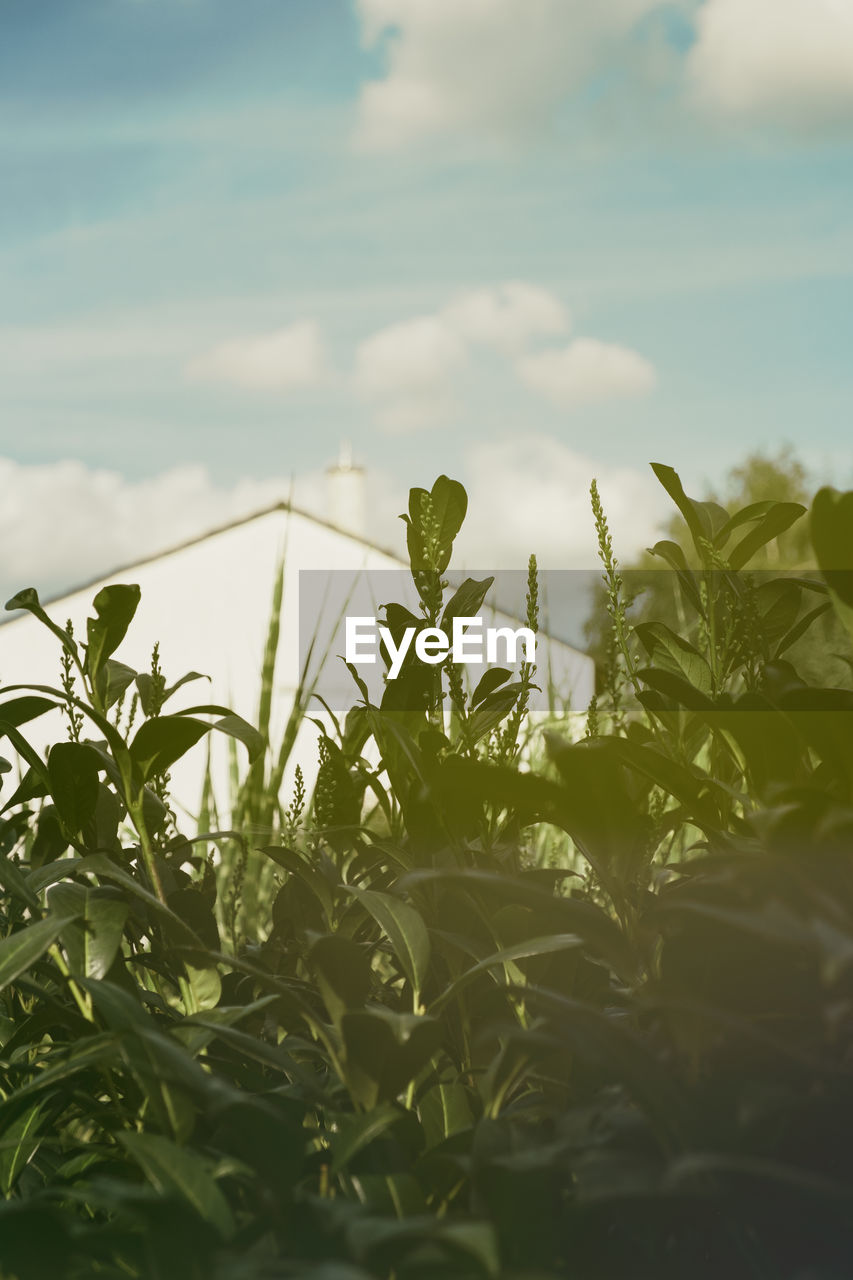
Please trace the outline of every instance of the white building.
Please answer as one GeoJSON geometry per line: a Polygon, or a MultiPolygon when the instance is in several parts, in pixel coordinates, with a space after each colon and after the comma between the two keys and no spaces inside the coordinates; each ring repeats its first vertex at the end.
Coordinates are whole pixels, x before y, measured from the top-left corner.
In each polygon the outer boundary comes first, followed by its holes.
{"type": "MultiPolygon", "coordinates": [[[[345,571],[351,575],[406,569],[402,560],[342,526],[359,520],[360,470],[345,462],[330,470],[330,508],[340,521],[335,524],[283,503],[112,573],[45,604],[48,615],[62,627],[70,619],[77,637],[85,637],[85,622],[98,589],[114,581],[139,584],[142,598],[135,618],[115,657],[140,672],[149,670],[153,645],[159,643],[161,666],[169,685],[191,670],[201,672],[211,679],[187,684],[173,698],[166,710],[213,702],[225,704],[251,722],[256,722],[262,661],[267,638],[274,582],[282,558],[285,566],[280,635],[273,695],[272,741],[275,746],[287,720],[300,678],[299,572],[304,570],[345,571]]],[[[31,615],[24,613],[0,623],[0,717],[3,687],[22,683],[60,685],[60,651],[59,641],[31,615]]],[[[593,660],[567,645],[547,641],[547,658],[576,710],[585,710],[593,690],[593,660]]],[[[202,742],[172,771],[172,794],[176,807],[194,815],[198,810],[207,752],[202,742]]],[[[211,734],[211,767],[220,810],[228,811],[228,743],[222,734],[211,734]]],[[[38,750],[66,737],[66,726],[57,711],[25,726],[26,735],[38,750]]],[[[291,757],[291,770],[298,760],[309,779],[314,771],[316,730],[304,724],[291,757]]],[[[317,652],[321,654],[332,633],[334,621],[317,615],[303,620],[303,632],[317,630],[317,652]]],[[[350,677],[334,652],[327,660],[336,662],[347,682],[350,677]]],[[[9,756],[8,743],[0,742],[0,755],[9,756]]],[[[242,745],[238,749],[242,768],[247,760],[242,745]]]]}

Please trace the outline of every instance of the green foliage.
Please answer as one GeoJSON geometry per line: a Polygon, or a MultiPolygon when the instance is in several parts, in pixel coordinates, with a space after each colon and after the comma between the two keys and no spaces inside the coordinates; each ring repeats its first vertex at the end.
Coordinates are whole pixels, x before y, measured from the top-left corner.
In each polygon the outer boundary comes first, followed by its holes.
{"type": "MultiPolygon", "coordinates": [[[[31,589],[13,600],[51,629],[62,651],[60,688],[0,687],[0,735],[21,776],[0,761],[0,1189],[0,1273],[9,1280],[116,1278],[383,1280],[584,1277],[597,1280],[844,1277],[853,1253],[853,877],[853,697],[846,688],[808,681],[795,660],[799,645],[820,648],[830,610],[848,647],[851,496],[821,491],[810,516],[818,572],[752,574],[770,547],[806,524],[796,494],[748,496],[739,508],[689,498],[672,468],[654,467],[682,521],[654,549],[669,597],[658,615],[633,613],[598,493],[592,499],[604,570],[610,675],[588,712],[586,737],[550,732],[532,763],[520,754],[534,669],[488,671],[472,691],[449,662],[424,670],[411,655],[376,706],[367,699],[320,734],[320,775],[310,798],[300,772],[291,797],[278,794],[304,698],[278,752],[270,744],[271,688],[282,587],[275,589],[258,730],[217,704],[163,711],[194,672],[169,687],[155,652],[150,672],[136,673],[114,658],[139,600],[135,587],[113,586],[98,594],[83,644],[48,618],[31,589]],[[178,832],[165,791],[169,767],[214,729],[247,749],[250,762],[226,831],[178,832]],[[29,725],[56,706],[68,709],[69,737],[42,756],[28,740],[29,725]],[[536,854],[543,840],[559,852],[547,865],[536,854]]],[[[421,617],[389,603],[386,625],[423,627],[481,607],[492,581],[467,580],[450,598],[444,577],[467,504],[462,486],[442,476],[430,490],[413,489],[405,522],[421,617]]],[[[538,626],[538,577],[530,564],[527,623],[538,626]]]]}

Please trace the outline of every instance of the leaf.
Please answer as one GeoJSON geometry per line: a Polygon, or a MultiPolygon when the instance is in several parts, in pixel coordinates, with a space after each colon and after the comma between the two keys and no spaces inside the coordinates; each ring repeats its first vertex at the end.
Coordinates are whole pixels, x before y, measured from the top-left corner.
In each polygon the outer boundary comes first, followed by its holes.
{"type": "Polygon", "coordinates": [[[60,818],[70,836],[75,838],[94,814],[98,798],[100,758],[88,744],[64,741],[51,747],[46,763],[51,795],[60,818]]]}
{"type": "Polygon", "coordinates": [[[799,503],[776,502],[753,529],[738,543],[728,555],[727,559],[733,569],[740,569],[762,547],[785,531],[806,512],[806,508],[799,503]]]}
{"type": "Polygon", "coordinates": [[[209,731],[210,726],[201,721],[182,716],[161,716],[144,722],[137,732],[130,746],[131,759],[138,767],[144,782],[165,772],[209,731]]]}
{"type": "MultiPolygon", "coordinates": [[[[136,677],[136,682],[142,708],[145,715],[150,715],[154,705],[154,683],[152,677],[149,673],[139,673],[136,677]]],[[[201,673],[191,671],[165,689],[160,697],[161,706],[179,689],[187,683],[200,679],[210,679],[210,677],[201,673]]]]}
{"type": "Polygon", "coordinates": [[[185,962],[184,967],[184,980],[188,986],[189,1001],[184,1000],[186,1013],[201,1013],[215,1009],[219,1002],[222,992],[221,976],[213,963],[199,968],[185,962]],[[192,1007],[186,1009],[187,1003],[192,1007]]]}
{"type": "Polygon", "coordinates": [[[428,1147],[433,1147],[447,1138],[471,1128],[473,1123],[473,1117],[467,1092],[461,1082],[454,1080],[448,1083],[440,1083],[431,1088],[419,1099],[418,1109],[422,1125],[427,1136],[428,1147]]]}
{"type": "Polygon", "coordinates": [[[333,1158],[331,1170],[334,1175],[345,1169],[354,1156],[364,1149],[395,1124],[400,1121],[402,1113],[398,1107],[390,1103],[385,1103],[375,1107],[368,1114],[350,1115],[338,1122],[337,1131],[332,1138],[331,1146],[333,1158]]]}
{"type": "Polygon", "coordinates": [[[458,617],[477,615],[482,607],[486,595],[495,578],[491,576],[481,580],[466,578],[454,594],[446,606],[441,618],[441,628],[447,632],[453,618],[458,617]]]}
{"type": "Polygon", "coordinates": [[[777,504],[774,500],[764,500],[746,506],[730,517],[716,533],[713,540],[715,546],[719,549],[723,548],[733,532],[744,524],[759,520],[777,504]]]}
{"type": "Polygon", "coordinates": [[[403,517],[407,525],[407,544],[412,572],[434,571],[442,574],[449,564],[453,540],[461,527],[467,510],[467,493],[461,484],[441,474],[436,480],[429,495],[422,488],[411,488],[409,498],[409,515],[403,517]],[[425,525],[423,504],[428,495],[431,518],[425,525]]]}
{"type": "Polygon", "coordinates": [[[40,1145],[42,1138],[38,1133],[46,1103],[38,1101],[8,1124],[3,1126],[0,1136],[0,1189],[8,1199],[20,1173],[30,1161],[40,1145]]]}
{"type": "Polygon", "coordinates": [[[71,883],[54,885],[48,896],[51,908],[59,915],[74,916],[73,922],[62,932],[61,939],[73,974],[97,980],[106,977],[120,948],[124,927],[129,911],[129,904],[113,890],[102,888],[91,888],[71,883]]]}
{"type": "Polygon", "coordinates": [[[341,1020],[341,1030],[346,1052],[346,1070],[347,1084],[355,1100],[365,1107],[373,1107],[378,1102],[395,1098],[416,1078],[440,1047],[443,1036],[442,1024],[434,1018],[401,1013],[379,1008],[346,1011],[341,1020]]]}
{"type": "Polygon", "coordinates": [[[66,916],[60,917],[50,916],[42,920],[31,924],[0,941],[0,989],[10,984],[22,973],[34,965],[56,940],[62,931],[71,921],[71,917],[66,916]]]}
{"type": "Polygon", "coordinates": [[[412,988],[415,1005],[420,1004],[420,994],[428,975],[430,955],[430,943],[427,928],[418,912],[392,895],[348,886],[348,892],[354,895],[370,913],[389,939],[399,962],[412,988]]]}
{"type": "MultiPolygon", "coordinates": [[[[487,915],[494,911],[494,900],[529,907],[539,920],[553,927],[581,937],[591,952],[604,960],[629,982],[636,978],[636,960],[618,926],[601,908],[589,901],[558,896],[541,888],[527,877],[510,876],[477,869],[425,869],[410,871],[400,883],[402,887],[434,883],[445,884],[451,889],[456,887],[467,895],[475,892],[487,915]]],[[[496,770],[476,762],[465,762],[475,764],[474,778],[480,770],[498,775],[497,788],[502,786],[504,777],[513,771],[496,770]]],[[[538,782],[527,774],[516,776],[538,782]]]]}
{"type": "Polygon", "coordinates": [[[369,962],[362,948],[351,940],[338,934],[321,937],[313,943],[308,952],[308,959],[317,976],[318,986],[332,1021],[337,1025],[346,1009],[363,1007],[371,988],[371,971],[369,962]]]}
{"type": "Polygon", "coordinates": [[[0,718],[6,724],[17,727],[36,718],[60,705],[59,701],[31,695],[13,699],[0,703],[0,718]]]}
{"type": "Polygon", "coordinates": [[[636,674],[638,678],[653,689],[675,700],[682,706],[691,710],[713,709],[713,701],[686,679],[669,671],[653,667],[647,667],[637,670],[636,674]]]}
{"type": "Polygon", "coordinates": [[[853,637],[853,490],[842,493],[832,487],[823,487],[816,494],[811,507],[810,526],[812,541],[819,566],[829,589],[836,611],[849,632],[853,637]]]}
{"type": "Polygon", "coordinates": [[[661,540],[653,547],[648,549],[649,553],[664,559],[676,572],[683,595],[688,600],[698,613],[702,613],[702,601],[695,575],[689,567],[683,550],[676,542],[668,540],[661,540]]]}
{"type": "Polygon", "coordinates": [[[566,933],[536,937],[504,948],[481,960],[453,981],[430,1006],[431,1012],[435,1013],[462,990],[483,973],[498,965],[508,965],[518,959],[524,959],[577,948],[583,946],[583,940],[578,936],[566,933]]]}
{"type": "Polygon", "coordinates": [[[515,705],[523,687],[518,681],[490,693],[471,714],[468,721],[468,735],[471,741],[475,742],[496,727],[509,713],[515,705]]]}
{"type": "Polygon", "coordinates": [[[815,620],[832,608],[832,601],[826,601],[804,615],[781,639],[773,656],[774,662],[805,634],[815,620]]]}
{"type": "Polygon", "coordinates": [[[449,548],[461,528],[467,511],[468,499],[464,486],[442,474],[435,481],[430,494],[433,518],[438,526],[438,535],[440,544],[449,548]]]}
{"type": "Polygon", "coordinates": [[[35,588],[30,587],[22,590],[5,603],[5,609],[9,611],[20,609],[26,610],[39,620],[44,625],[59,639],[65,650],[76,656],[78,652],[76,642],[69,637],[66,631],[51,620],[40,604],[38,594],[35,588]]]}
{"type": "Polygon", "coordinates": [[[194,1151],[181,1146],[165,1137],[151,1133],[121,1132],[117,1136],[121,1143],[140,1167],[151,1184],[160,1194],[177,1195],[188,1203],[200,1217],[209,1223],[226,1239],[234,1234],[234,1222],[226,1199],[212,1176],[204,1159],[194,1151]]]}
{"type": "Polygon", "coordinates": [[[250,763],[263,754],[266,744],[264,737],[258,730],[244,719],[223,706],[216,704],[206,704],[183,709],[174,713],[175,718],[201,714],[219,715],[221,719],[210,723],[207,727],[224,733],[245,745],[248,752],[250,763]]]}
{"type": "Polygon", "coordinates": [[[97,688],[105,709],[111,708],[119,699],[136,677],[136,672],[125,664],[113,659],[108,659],[101,668],[98,674],[97,688]]]}
{"type": "Polygon", "coordinates": [[[702,543],[713,538],[713,528],[704,504],[688,497],[683,488],[680,478],[673,468],[662,464],[652,463],[651,468],[659,481],[673,500],[684,518],[693,539],[696,549],[704,563],[707,558],[707,552],[702,543]]]}
{"type": "Polygon", "coordinates": [[[138,585],[113,584],[103,588],[96,595],[93,603],[97,617],[87,619],[86,669],[93,683],[97,686],[102,667],[124,638],[138,606],[141,593],[138,585]]]}
{"type": "Polygon", "coordinates": [[[490,667],[483,675],[474,689],[470,703],[475,707],[491,693],[511,677],[512,672],[506,668],[496,667],[490,667]]]}
{"type": "Polygon", "coordinates": [[[250,763],[263,754],[265,743],[263,737],[258,730],[236,714],[231,713],[214,722],[211,726],[215,731],[220,732],[242,743],[247,749],[250,763]]]}
{"type": "Polygon", "coordinates": [[[0,886],[12,897],[18,896],[31,909],[40,910],[39,900],[29,884],[26,877],[17,866],[4,855],[0,855],[0,886]]]}
{"type": "Polygon", "coordinates": [[[680,1146],[691,1123],[690,1108],[673,1074],[656,1059],[643,1041],[628,1027],[595,1007],[541,988],[526,985],[518,991],[534,1007],[539,1006],[550,1015],[549,1022],[566,1045],[586,1061],[604,1068],[623,1084],[652,1119],[660,1138],[672,1149],[680,1146]]]}
{"type": "Polygon", "coordinates": [[[693,687],[707,696],[712,693],[712,676],[707,661],[692,645],[674,632],[664,623],[653,622],[636,625],[635,631],[655,664],[662,669],[682,677],[693,687]]]}

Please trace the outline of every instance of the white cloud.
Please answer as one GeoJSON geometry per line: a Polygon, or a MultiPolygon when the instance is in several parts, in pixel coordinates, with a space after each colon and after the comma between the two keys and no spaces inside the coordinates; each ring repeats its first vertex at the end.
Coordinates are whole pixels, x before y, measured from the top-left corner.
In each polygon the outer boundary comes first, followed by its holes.
{"type": "Polygon", "coordinates": [[[521,357],[516,364],[518,375],[529,388],[551,400],[560,407],[569,408],[608,400],[641,396],[654,389],[657,380],[654,366],[637,352],[626,347],[581,337],[563,348],[549,349],[521,357]]]}
{"type": "Polygon", "coordinates": [[[519,353],[532,338],[562,334],[568,331],[570,322],[566,309],[559,299],[546,290],[522,281],[511,281],[492,289],[473,290],[460,294],[442,312],[447,323],[469,341],[483,344],[509,354],[519,353]]]}
{"type": "Polygon", "coordinates": [[[659,536],[660,521],[667,515],[667,497],[651,473],[627,467],[603,466],[552,437],[537,432],[525,436],[476,444],[467,451],[463,479],[469,494],[469,516],[459,538],[457,564],[461,558],[471,568],[523,568],[531,551],[536,554],[543,569],[593,568],[597,565],[596,536],[589,498],[590,481],[596,476],[613,537],[617,557],[624,563],[659,536]]]}
{"type": "Polygon", "coordinates": [[[430,425],[447,416],[453,408],[453,375],[465,362],[467,351],[465,342],[443,316],[436,315],[419,317],[392,325],[374,334],[359,345],[356,354],[355,385],[360,394],[376,405],[379,423],[391,431],[409,431],[430,425]]]}
{"type": "Polygon", "coordinates": [[[459,293],[440,311],[390,325],[365,339],[356,350],[354,385],[358,395],[373,405],[379,424],[391,432],[406,432],[437,425],[451,417],[456,404],[455,382],[476,347],[488,348],[507,360],[525,386],[564,407],[643,394],[656,386],[655,368],[639,354],[625,347],[580,337],[563,348],[530,349],[535,340],[565,334],[571,326],[567,309],[553,293],[524,281],[511,281],[498,286],[459,293]]]}
{"type": "Polygon", "coordinates": [[[272,332],[232,338],[217,345],[189,362],[185,371],[190,380],[231,384],[247,390],[285,392],[317,385],[327,378],[328,368],[322,336],[318,325],[312,321],[302,321],[272,332]]]}
{"type": "Polygon", "coordinates": [[[727,115],[752,117],[802,125],[853,119],[853,4],[848,0],[707,0],[697,15],[697,40],[688,58],[688,71],[696,97],[704,105],[727,115]]]}
{"type": "Polygon", "coordinates": [[[364,86],[361,97],[358,140],[366,149],[395,149],[430,135],[467,129],[497,135],[515,134],[543,121],[594,71],[603,51],[613,42],[625,37],[642,15],[661,6],[662,0],[607,0],[606,4],[583,0],[357,0],[364,42],[369,48],[387,38],[387,75],[364,86]]]}
{"type": "Polygon", "coordinates": [[[285,477],[260,481],[244,479],[228,489],[215,484],[203,465],[181,466],[142,481],[130,481],[114,470],[93,470],[74,460],[28,466],[0,457],[0,490],[5,495],[0,510],[0,607],[10,595],[25,586],[34,585],[43,595],[69,588],[287,498],[290,484],[285,477]]]}

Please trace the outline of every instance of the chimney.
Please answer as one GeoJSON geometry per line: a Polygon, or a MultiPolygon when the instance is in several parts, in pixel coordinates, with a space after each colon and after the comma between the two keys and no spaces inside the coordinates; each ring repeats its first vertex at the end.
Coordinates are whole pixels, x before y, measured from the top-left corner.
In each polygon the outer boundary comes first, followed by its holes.
{"type": "Polygon", "coordinates": [[[338,462],[327,468],[327,501],[329,521],[340,528],[358,536],[365,536],[365,468],[353,463],[351,445],[345,440],[341,445],[338,462]]]}

